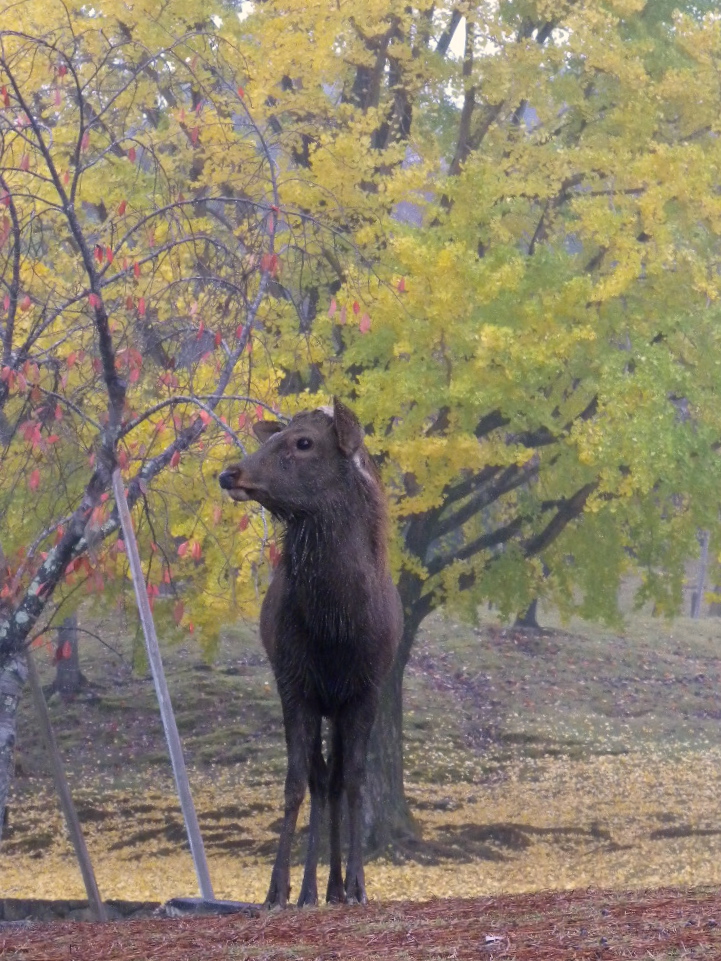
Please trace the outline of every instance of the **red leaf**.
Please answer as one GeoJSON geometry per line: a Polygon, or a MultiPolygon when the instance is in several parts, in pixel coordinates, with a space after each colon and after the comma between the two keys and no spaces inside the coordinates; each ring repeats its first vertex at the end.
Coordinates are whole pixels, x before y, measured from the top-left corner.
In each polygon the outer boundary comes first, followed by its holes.
{"type": "Polygon", "coordinates": [[[0,202],[7,208],[10,204],[10,195],[4,188],[1,195],[0,193],[0,202]]]}
{"type": "Polygon", "coordinates": [[[401,277],[397,285],[397,288],[399,292],[405,292],[406,290],[406,285],[405,278],[401,277]]]}
{"type": "Polygon", "coordinates": [[[194,625],[192,621],[188,623],[188,630],[191,635],[194,631],[194,625]]]}
{"type": "Polygon", "coordinates": [[[176,603],[173,608],[173,617],[175,624],[179,626],[181,622],[184,615],[184,606],[183,602],[179,600],[176,603]]]}
{"type": "Polygon", "coordinates": [[[360,306],[358,302],[359,301],[354,301],[352,305],[352,309],[355,315],[356,314],[357,315],[360,311],[360,306]]]}
{"type": "Polygon", "coordinates": [[[180,451],[176,450],[173,454],[170,460],[170,468],[176,468],[180,462],[181,456],[180,451]]]}
{"type": "Polygon", "coordinates": [[[22,156],[20,163],[20,170],[25,171],[29,171],[30,159],[27,153],[22,156]]]}
{"type": "Polygon", "coordinates": [[[256,405],[255,409],[255,413],[258,420],[262,420],[264,415],[264,410],[262,406],[260,405],[256,405]]]}
{"type": "Polygon", "coordinates": [[[9,94],[6,86],[4,84],[0,90],[0,94],[2,97],[3,107],[7,108],[10,104],[9,94]]]}
{"type": "Polygon", "coordinates": [[[249,518],[247,515],[243,515],[240,519],[239,524],[239,530],[242,532],[248,528],[249,524],[249,518]]]}
{"type": "Polygon", "coordinates": [[[222,338],[222,334],[219,330],[215,335],[214,344],[216,348],[220,346],[222,338]]]}
{"type": "Polygon", "coordinates": [[[211,415],[205,410],[200,410],[199,416],[204,425],[208,425],[212,419],[211,415]]]}
{"type": "Polygon", "coordinates": [[[139,368],[133,368],[129,374],[128,379],[130,383],[135,383],[139,380],[140,372],[139,368]]]}
{"type": "Polygon", "coordinates": [[[122,538],[118,538],[115,545],[116,551],[119,553],[125,553],[125,543],[122,538]]]}
{"type": "Polygon", "coordinates": [[[135,262],[133,266],[133,272],[136,279],[140,277],[141,268],[139,263],[135,262]]]}
{"type": "Polygon", "coordinates": [[[200,542],[195,539],[192,544],[191,551],[191,555],[194,561],[199,561],[202,555],[202,548],[200,542]]]}
{"type": "Polygon", "coordinates": [[[197,144],[199,133],[199,128],[195,125],[190,132],[190,139],[192,144],[195,145],[197,144]]]}
{"type": "Polygon", "coordinates": [[[65,641],[61,647],[58,652],[58,658],[61,660],[69,660],[72,656],[72,647],[70,641],[65,641]]]}
{"type": "Polygon", "coordinates": [[[126,309],[130,310],[133,309],[134,305],[134,301],[132,296],[128,295],[126,298],[125,306],[126,304],[126,309]]]}
{"type": "Polygon", "coordinates": [[[31,473],[28,480],[28,485],[31,491],[37,491],[40,485],[40,471],[36,467],[31,473]]]}
{"type": "Polygon", "coordinates": [[[54,96],[53,98],[55,107],[59,107],[62,101],[62,97],[60,89],[56,88],[54,92],[54,96]]]}
{"type": "Polygon", "coordinates": [[[146,310],[146,305],[144,297],[140,297],[138,301],[138,313],[140,317],[145,316],[146,310]]]}
{"type": "Polygon", "coordinates": [[[245,94],[244,88],[242,86],[238,86],[237,90],[238,96],[242,99],[244,98],[245,94]]]}
{"type": "Polygon", "coordinates": [[[98,264],[102,264],[104,257],[104,251],[102,246],[96,245],[94,249],[94,255],[96,260],[98,264]]]}
{"type": "Polygon", "coordinates": [[[61,64],[58,68],[58,74],[60,78],[64,77],[67,73],[67,67],[65,64],[61,64]]]}
{"type": "Polygon", "coordinates": [[[63,184],[67,186],[68,185],[70,180],[70,176],[69,171],[66,170],[63,175],[63,184]]]}
{"type": "Polygon", "coordinates": [[[20,303],[20,310],[25,312],[25,311],[29,310],[32,305],[31,299],[29,295],[25,295],[25,296],[20,303]]]}
{"type": "Polygon", "coordinates": [[[88,299],[90,306],[97,309],[100,305],[100,299],[98,295],[93,292],[89,294],[88,299]]]}
{"type": "Polygon", "coordinates": [[[127,156],[131,163],[135,163],[137,154],[136,155],[136,150],[134,146],[131,146],[127,152],[127,156]]]}
{"type": "Polygon", "coordinates": [[[123,216],[127,208],[127,200],[123,199],[119,204],[117,210],[118,215],[123,216]]]}
{"type": "Polygon", "coordinates": [[[189,546],[188,540],[178,546],[177,550],[178,556],[183,557],[187,554],[189,546]]]}
{"type": "Polygon", "coordinates": [[[337,304],[335,299],[333,298],[330,303],[328,311],[328,317],[333,317],[336,312],[337,308],[337,304]]]}
{"type": "Polygon", "coordinates": [[[114,259],[114,255],[112,250],[109,246],[107,247],[106,248],[105,253],[107,260],[109,264],[112,264],[114,259]]]}
{"type": "Polygon", "coordinates": [[[215,505],[213,509],[213,520],[215,525],[218,525],[220,523],[222,515],[222,510],[220,505],[215,505]]]}
{"type": "Polygon", "coordinates": [[[346,324],[347,316],[347,309],[345,305],[341,309],[339,318],[339,322],[342,326],[346,324]]]}
{"type": "Polygon", "coordinates": [[[171,584],[171,576],[169,568],[165,567],[163,573],[162,579],[163,583],[167,584],[171,584]]]}
{"type": "Polygon", "coordinates": [[[247,422],[247,414],[243,412],[239,415],[238,422],[238,429],[242,430],[246,426],[247,422]]]}
{"type": "Polygon", "coordinates": [[[10,299],[9,294],[6,294],[3,300],[3,307],[5,311],[9,311],[10,305],[10,299]]]}
{"type": "Polygon", "coordinates": [[[81,150],[84,151],[88,149],[89,143],[90,138],[89,131],[86,130],[83,135],[81,142],[81,150]]]}
{"type": "Polygon", "coordinates": [[[359,329],[361,333],[365,334],[370,330],[371,324],[370,316],[366,313],[364,313],[361,318],[359,325],[359,329]]]}

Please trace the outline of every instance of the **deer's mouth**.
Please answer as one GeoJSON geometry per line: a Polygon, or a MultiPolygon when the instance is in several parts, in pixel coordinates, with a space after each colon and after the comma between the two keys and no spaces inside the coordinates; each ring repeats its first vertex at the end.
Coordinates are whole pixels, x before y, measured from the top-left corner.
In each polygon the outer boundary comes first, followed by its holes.
{"type": "Polygon", "coordinates": [[[228,494],[233,501],[244,502],[256,499],[258,499],[254,496],[255,492],[252,488],[237,487],[226,490],[228,494]]]}

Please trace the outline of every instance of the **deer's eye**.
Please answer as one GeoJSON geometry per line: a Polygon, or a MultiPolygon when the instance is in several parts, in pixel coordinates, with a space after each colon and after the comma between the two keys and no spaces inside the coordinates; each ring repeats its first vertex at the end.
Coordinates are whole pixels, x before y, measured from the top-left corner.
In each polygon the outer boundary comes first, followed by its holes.
{"type": "Polygon", "coordinates": [[[302,451],[306,451],[310,449],[313,445],[312,439],[306,437],[302,437],[297,440],[296,445],[298,449],[302,451]]]}

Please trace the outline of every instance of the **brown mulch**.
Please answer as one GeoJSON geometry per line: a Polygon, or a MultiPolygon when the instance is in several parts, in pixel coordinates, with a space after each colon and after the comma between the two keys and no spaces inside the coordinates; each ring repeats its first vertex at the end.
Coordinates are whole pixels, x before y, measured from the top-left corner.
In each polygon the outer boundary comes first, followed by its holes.
{"type": "Polygon", "coordinates": [[[232,961],[255,959],[270,961],[352,959],[362,961],[433,959],[532,961],[599,959],[709,959],[721,959],[721,892],[668,890],[630,893],[589,890],[585,892],[549,893],[488,898],[379,903],[365,907],[333,907],[265,913],[253,920],[238,916],[112,922],[104,924],[61,922],[0,930],[0,958],[16,961],[232,961]]]}

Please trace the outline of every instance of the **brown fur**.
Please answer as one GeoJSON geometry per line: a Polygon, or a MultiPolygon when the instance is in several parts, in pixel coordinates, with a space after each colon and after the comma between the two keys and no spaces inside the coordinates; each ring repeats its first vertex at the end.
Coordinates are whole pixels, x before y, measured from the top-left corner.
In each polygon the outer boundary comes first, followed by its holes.
{"type": "Polygon", "coordinates": [[[307,783],[312,794],[308,851],[298,904],[317,904],[316,874],[322,811],[328,797],[330,804],[330,872],[326,900],[366,902],[361,846],[361,797],[368,741],[376,711],[380,686],[392,663],[402,630],[402,606],[389,572],[387,545],[387,507],[380,476],[362,441],[362,432],[353,412],[336,400],[332,416],[323,409],[299,414],[286,426],[264,421],[256,424],[256,435],[265,443],[256,453],[221,473],[220,484],[235,500],[257,500],[286,524],[282,556],[261,609],[260,635],[272,666],[282,704],[288,756],[283,827],[266,903],[284,905],[288,898],[290,849],[298,813],[307,783]],[[340,843],[341,798],[344,790],[348,798],[350,844],[345,883],[342,878],[340,843]],[[329,718],[331,749],[327,764],[321,750],[321,718],[329,718]]]}

